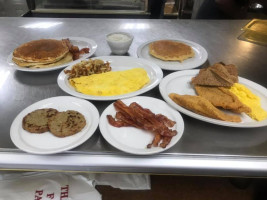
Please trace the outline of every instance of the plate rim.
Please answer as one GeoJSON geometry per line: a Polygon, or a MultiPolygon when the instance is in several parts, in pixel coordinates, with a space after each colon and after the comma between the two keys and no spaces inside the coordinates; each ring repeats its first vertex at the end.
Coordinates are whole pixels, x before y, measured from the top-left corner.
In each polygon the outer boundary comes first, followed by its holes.
{"type": "MultiPolygon", "coordinates": [[[[117,146],[108,139],[107,135],[109,134],[105,133],[106,126],[112,126],[105,122],[106,120],[106,114],[111,114],[107,112],[112,108],[114,102],[113,102],[107,106],[100,116],[99,125],[100,132],[103,137],[107,143],[108,143],[115,148],[123,152],[125,152],[134,155],[151,155],[160,153],[168,150],[178,143],[181,139],[184,133],[185,127],[184,121],[183,118],[179,112],[170,106],[164,101],[160,99],[152,97],[144,96],[136,96],[134,97],[129,98],[125,99],[122,99],[122,101],[133,101],[136,99],[152,99],[156,101],[160,102],[166,106],[171,113],[175,113],[176,117],[177,120],[178,118],[177,125],[178,135],[174,136],[175,138],[176,136],[176,140],[173,144],[169,145],[165,148],[157,148],[158,150],[146,152],[147,151],[141,152],[136,152],[132,151],[130,146],[130,150],[124,149],[117,146]]],[[[126,128],[128,127],[123,127],[126,128]]]]}
{"type": "MultiPolygon", "coordinates": [[[[177,71],[188,70],[193,69],[199,67],[205,63],[208,59],[208,53],[206,49],[201,45],[195,42],[188,40],[184,39],[164,38],[160,38],[156,39],[150,40],[141,44],[137,49],[137,55],[140,59],[141,58],[145,59],[141,54],[142,49],[147,45],[153,42],[161,40],[170,40],[174,41],[183,42],[189,43],[200,48],[204,54],[204,58],[201,60],[200,61],[198,65],[190,68],[184,69],[175,69],[167,67],[164,66],[157,63],[161,68],[161,69],[171,71],[177,71]]],[[[170,62],[168,61],[161,61],[164,62],[170,62]]],[[[154,62],[151,60],[150,60],[150,61],[154,62]]]]}
{"type": "MultiPolygon", "coordinates": [[[[241,123],[229,122],[211,118],[204,116],[200,115],[182,107],[178,105],[170,99],[164,90],[164,86],[171,80],[173,80],[173,78],[177,77],[177,74],[182,74],[186,75],[187,72],[189,76],[190,75],[196,75],[199,71],[199,69],[193,69],[191,70],[177,71],[170,74],[164,77],[161,82],[159,86],[159,90],[162,97],[170,106],[182,113],[193,118],[209,123],[228,127],[241,128],[251,128],[262,127],[267,126],[267,119],[262,121],[257,122],[257,121],[248,124],[246,123],[241,123]]],[[[246,82],[250,84],[260,88],[267,94],[267,89],[264,87],[252,81],[242,77],[238,76],[240,82],[241,79],[241,82],[246,82]]]]}
{"type": "Polygon", "coordinates": [[[156,64],[150,61],[140,58],[125,56],[100,56],[98,57],[94,57],[91,59],[101,59],[105,60],[110,59],[137,59],[143,62],[148,64],[153,70],[156,74],[156,80],[148,87],[144,87],[139,90],[129,93],[121,95],[111,96],[96,96],[83,94],[78,92],[73,89],[72,89],[65,84],[65,80],[67,76],[64,72],[64,70],[69,69],[73,66],[70,65],[62,70],[59,74],[57,79],[57,83],[60,88],[65,92],[73,96],[89,100],[102,101],[107,101],[114,100],[123,99],[139,95],[149,91],[156,87],[159,84],[163,77],[163,73],[160,67],[156,64]]]}
{"type": "Polygon", "coordinates": [[[89,38],[83,37],[74,37],[71,36],[67,37],[50,37],[46,39],[57,39],[57,40],[61,39],[68,38],[71,40],[77,40],[84,41],[91,45],[93,47],[89,50],[91,51],[87,54],[84,54],[84,56],[74,61],[72,61],[68,63],[53,67],[45,68],[32,69],[30,68],[24,68],[20,67],[12,61],[13,53],[13,51],[9,54],[6,61],[8,65],[14,69],[19,71],[30,72],[45,72],[52,71],[64,68],[69,65],[73,65],[76,61],[80,61],[87,58],[91,57],[95,53],[98,46],[96,42],[93,40],[89,38]]]}
{"type": "Polygon", "coordinates": [[[70,96],[55,96],[57,97],[52,97],[41,100],[34,103],[21,110],[14,119],[10,127],[10,131],[9,135],[12,142],[17,148],[25,152],[33,154],[44,155],[49,155],[64,152],[68,150],[70,150],[82,144],[92,137],[96,130],[99,124],[99,119],[100,117],[98,109],[90,102],[83,99],[78,98],[70,96]],[[18,132],[18,128],[20,128],[22,120],[25,115],[24,112],[27,111],[27,113],[32,112],[27,110],[38,105],[40,108],[39,104],[51,102],[55,100],[53,99],[67,99],[77,101],[87,105],[87,108],[91,110],[92,113],[94,113],[94,117],[92,121],[90,121],[90,127],[86,131],[82,138],[82,140],[78,140],[74,143],[72,143],[68,146],[63,146],[63,147],[56,150],[49,150],[51,149],[39,151],[39,150],[36,151],[32,149],[25,149],[23,146],[22,148],[20,143],[17,143],[18,140],[21,141],[21,139],[17,139],[18,132]]]}

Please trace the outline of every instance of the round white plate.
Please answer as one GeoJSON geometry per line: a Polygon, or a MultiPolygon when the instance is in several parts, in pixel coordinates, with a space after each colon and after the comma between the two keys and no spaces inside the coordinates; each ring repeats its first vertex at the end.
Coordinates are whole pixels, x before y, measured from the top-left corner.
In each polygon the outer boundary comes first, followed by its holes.
{"type": "Polygon", "coordinates": [[[118,128],[113,126],[109,124],[106,116],[109,115],[115,116],[116,111],[113,104],[109,105],[104,111],[101,116],[99,125],[101,133],[107,142],[116,148],[123,151],[128,153],[142,155],[146,155],[158,153],[167,150],[173,146],[179,141],[183,134],[184,128],[184,123],[182,118],[179,112],[178,112],[163,101],[155,98],[142,96],[138,96],[127,99],[121,100],[127,105],[133,102],[137,102],[139,104],[144,108],[150,109],[153,113],[158,114],[162,114],[172,120],[177,121],[173,128],[178,131],[177,135],[173,137],[170,143],[166,148],[156,147],[147,148],[147,145],[151,143],[154,137],[153,133],[132,127],[124,127],[118,128]]]}
{"type": "MultiPolygon", "coordinates": [[[[243,128],[254,127],[261,127],[267,125],[267,119],[262,121],[256,121],[250,118],[250,117],[243,113],[239,115],[242,121],[240,123],[230,122],[214,119],[197,114],[182,107],[178,105],[167,96],[171,93],[176,93],[182,95],[197,95],[194,89],[190,83],[191,79],[196,76],[199,72],[199,70],[187,70],[185,71],[181,71],[170,74],[163,79],[159,85],[159,89],[162,96],[167,103],[179,111],[187,115],[200,120],[214,124],[232,127],[239,127],[243,128]]],[[[244,78],[239,77],[239,83],[244,85],[253,92],[253,93],[261,98],[261,104],[263,109],[267,110],[267,89],[258,84],[244,78]]],[[[226,112],[229,114],[235,114],[230,112],[226,112]]]]}
{"type": "Polygon", "coordinates": [[[98,125],[99,121],[99,115],[98,111],[94,105],[88,101],[73,97],[67,96],[62,96],[58,97],[54,97],[39,101],[22,110],[14,120],[11,126],[10,132],[10,136],[13,143],[20,149],[26,152],[37,154],[50,154],[62,152],[76,147],[81,144],[87,140],[92,136],[96,129],[98,125]],[[53,108],[59,111],[74,110],[79,112],[85,116],[86,122],[86,126],[78,133],[74,135],[62,138],[56,137],[51,132],[47,132],[40,134],[36,134],[30,133],[22,128],[22,120],[24,116],[33,111],[37,109],[41,109],[44,108],[53,108]]]}
{"type": "Polygon", "coordinates": [[[74,61],[60,65],[52,67],[46,68],[37,68],[39,69],[21,67],[17,65],[12,61],[13,53],[13,52],[8,56],[7,61],[8,64],[13,67],[17,70],[31,72],[38,72],[51,71],[63,68],[69,65],[73,65],[75,63],[92,56],[95,52],[97,48],[97,44],[92,40],[87,38],[81,37],[63,37],[59,38],[51,38],[59,40],[69,38],[72,44],[79,47],[79,49],[85,48],[89,48],[89,53],[80,55],[80,58],[74,61]]]}
{"type": "Polygon", "coordinates": [[[92,59],[100,59],[106,62],[106,61],[110,62],[111,68],[112,66],[112,71],[119,71],[126,70],[134,68],[144,68],[147,72],[148,75],[150,79],[150,82],[145,85],[144,87],[137,91],[121,95],[111,96],[96,96],[83,94],[79,92],[76,91],[74,87],[73,87],[69,84],[68,77],[64,72],[64,70],[69,69],[69,71],[72,67],[73,66],[69,66],[60,73],[57,80],[58,84],[61,89],[67,93],[77,97],[86,99],[95,100],[115,100],[119,99],[126,98],[138,95],[148,91],[152,89],[158,85],[163,76],[163,73],[159,66],[152,62],[139,58],[130,57],[124,56],[104,56],[100,57],[95,57],[92,59]]]}
{"type": "Polygon", "coordinates": [[[162,38],[164,39],[159,39],[150,41],[145,43],[138,47],[137,52],[138,57],[146,59],[154,62],[159,65],[162,69],[166,70],[170,70],[174,71],[179,70],[185,70],[195,68],[200,66],[205,63],[208,57],[208,54],[206,50],[200,45],[194,42],[186,40],[180,39],[170,39],[162,38]],[[164,61],[154,57],[149,53],[149,44],[153,42],[160,40],[169,40],[181,42],[190,46],[191,46],[194,51],[195,55],[193,58],[191,58],[187,59],[182,62],[174,61],[164,61]]]}

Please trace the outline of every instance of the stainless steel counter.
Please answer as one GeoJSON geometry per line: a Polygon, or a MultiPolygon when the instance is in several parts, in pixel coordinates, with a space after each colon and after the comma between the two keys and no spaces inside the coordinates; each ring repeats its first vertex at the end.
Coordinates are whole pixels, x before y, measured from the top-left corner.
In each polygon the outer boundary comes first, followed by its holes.
{"type": "MultiPolygon", "coordinates": [[[[237,64],[240,76],[251,80],[267,88],[266,76],[267,72],[267,48],[265,47],[242,41],[237,39],[241,29],[248,21],[233,21],[171,20],[114,19],[60,19],[38,18],[0,18],[0,132],[1,136],[0,143],[0,168],[6,169],[86,171],[95,172],[116,172],[139,173],[200,175],[233,176],[248,176],[260,177],[267,176],[267,127],[257,128],[232,128],[215,125],[200,121],[184,115],[185,131],[181,141],[166,152],[150,156],[136,156],[124,153],[114,148],[105,141],[101,135],[99,129],[94,133],[93,137],[78,147],[65,153],[46,156],[32,155],[18,150],[11,141],[9,131],[12,121],[21,110],[35,102],[49,97],[67,95],[58,86],[56,81],[60,70],[41,73],[28,73],[15,70],[6,63],[7,56],[19,45],[30,40],[49,37],[74,36],[87,37],[95,40],[98,46],[95,56],[111,55],[110,50],[105,40],[105,35],[110,32],[117,31],[124,31],[131,32],[135,37],[128,56],[138,57],[136,53],[138,46],[149,40],[160,38],[181,38],[193,41],[205,47],[209,55],[208,62],[203,66],[220,61],[237,64]]],[[[112,101],[91,101],[101,113],[112,101]]],[[[158,87],[143,95],[161,98],[158,87]]],[[[164,76],[171,72],[164,71],[164,76]]]]}

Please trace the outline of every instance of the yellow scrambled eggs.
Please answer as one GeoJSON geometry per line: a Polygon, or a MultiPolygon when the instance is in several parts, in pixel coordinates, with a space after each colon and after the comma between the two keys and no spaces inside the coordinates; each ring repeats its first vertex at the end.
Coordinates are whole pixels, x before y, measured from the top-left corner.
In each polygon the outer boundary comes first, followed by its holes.
{"type": "Polygon", "coordinates": [[[238,83],[235,83],[230,89],[230,91],[236,95],[241,102],[250,108],[251,108],[251,113],[248,114],[250,117],[258,121],[261,121],[267,118],[267,112],[261,107],[260,98],[254,94],[247,88],[243,85],[238,83]]]}
{"type": "Polygon", "coordinates": [[[71,85],[79,92],[90,95],[101,96],[111,96],[124,94],[136,91],[142,88],[146,84],[150,81],[147,72],[142,68],[133,68],[133,69],[121,71],[113,71],[99,74],[95,74],[88,76],[84,76],[77,78],[73,78],[69,80],[71,85]]]}

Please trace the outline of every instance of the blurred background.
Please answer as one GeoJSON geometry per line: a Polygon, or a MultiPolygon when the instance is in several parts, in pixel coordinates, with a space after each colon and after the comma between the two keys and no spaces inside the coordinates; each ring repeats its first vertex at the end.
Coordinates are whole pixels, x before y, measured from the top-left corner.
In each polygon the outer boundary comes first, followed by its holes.
{"type": "Polygon", "coordinates": [[[250,19],[254,18],[263,19],[267,19],[267,0],[0,0],[0,17],[69,17],[91,17],[104,18],[108,17],[115,18],[141,18],[164,19],[250,19]]]}

